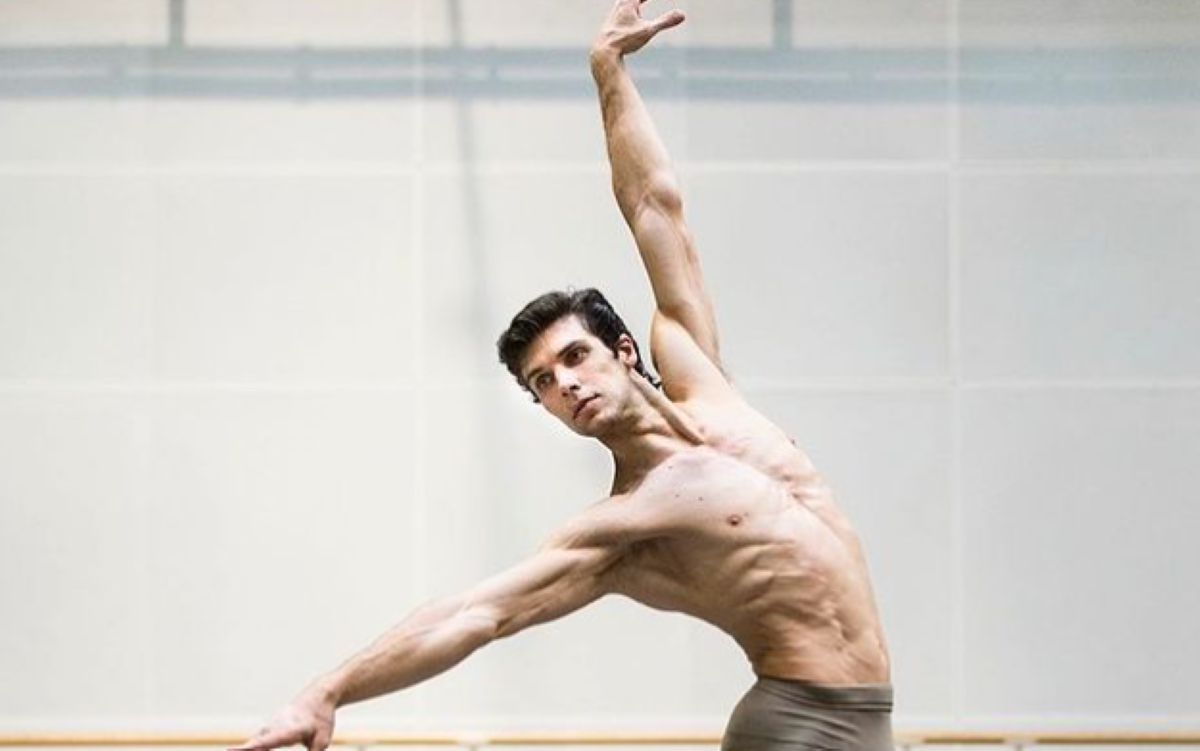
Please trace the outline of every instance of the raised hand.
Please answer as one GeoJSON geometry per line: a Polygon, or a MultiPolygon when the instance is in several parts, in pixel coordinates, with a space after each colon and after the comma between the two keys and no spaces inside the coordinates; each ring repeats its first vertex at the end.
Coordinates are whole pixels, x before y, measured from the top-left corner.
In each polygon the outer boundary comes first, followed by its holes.
{"type": "Polygon", "coordinates": [[[640,8],[646,0],[617,0],[609,16],[606,20],[593,47],[593,51],[607,51],[622,56],[638,51],[661,31],[681,24],[686,19],[682,10],[676,9],[651,20],[643,19],[640,8]]]}

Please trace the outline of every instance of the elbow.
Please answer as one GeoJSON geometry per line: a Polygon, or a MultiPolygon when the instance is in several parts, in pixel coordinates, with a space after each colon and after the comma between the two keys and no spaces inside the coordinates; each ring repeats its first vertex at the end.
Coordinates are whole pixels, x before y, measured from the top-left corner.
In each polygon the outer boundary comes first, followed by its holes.
{"type": "Polygon", "coordinates": [[[527,609],[507,608],[500,606],[481,606],[474,608],[468,616],[471,622],[472,639],[479,641],[481,645],[515,635],[541,620],[539,608],[536,604],[527,609]]]}
{"type": "Polygon", "coordinates": [[[613,186],[617,201],[628,219],[634,222],[650,214],[669,216],[680,216],[682,212],[682,196],[675,176],[668,171],[664,170],[641,180],[634,185],[615,180],[613,186]]]}
{"type": "Polygon", "coordinates": [[[513,636],[522,631],[531,624],[531,620],[528,614],[523,614],[511,613],[506,616],[496,619],[492,639],[497,640],[513,636]]]}
{"type": "Polygon", "coordinates": [[[648,181],[647,192],[647,197],[662,206],[674,208],[682,206],[681,192],[677,178],[671,170],[663,169],[655,172],[648,181]]]}
{"type": "Polygon", "coordinates": [[[475,606],[463,609],[454,617],[456,640],[468,653],[480,648],[500,638],[503,634],[503,620],[489,608],[475,606]]]}
{"type": "Polygon", "coordinates": [[[651,211],[673,217],[682,215],[682,196],[675,176],[670,172],[664,170],[648,178],[638,198],[638,212],[651,211]]]}
{"type": "Polygon", "coordinates": [[[512,636],[522,631],[538,620],[536,616],[537,608],[535,607],[529,611],[507,608],[500,605],[477,605],[460,613],[466,638],[477,648],[498,640],[512,636]]]}

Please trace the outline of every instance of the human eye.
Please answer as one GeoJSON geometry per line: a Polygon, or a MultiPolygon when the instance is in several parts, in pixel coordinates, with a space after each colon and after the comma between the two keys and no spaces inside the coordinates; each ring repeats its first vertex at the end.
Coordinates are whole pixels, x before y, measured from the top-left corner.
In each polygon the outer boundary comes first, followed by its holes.
{"type": "Polygon", "coordinates": [[[539,392],[545,389],[549,384],[550,378],[549,374],[543,372],[534,377],[533,384],[532,383],[535,392],[539,392]]]}

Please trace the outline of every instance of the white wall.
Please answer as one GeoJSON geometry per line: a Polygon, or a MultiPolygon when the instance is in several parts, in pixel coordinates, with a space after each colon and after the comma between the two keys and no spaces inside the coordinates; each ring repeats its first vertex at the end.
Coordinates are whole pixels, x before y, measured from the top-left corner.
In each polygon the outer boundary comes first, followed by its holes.
{"type": "MultiPolygon", "coordinates": [[[[649,294],[609,192],[597,107],[588,87],[585,54],[607,1],[190,0],[173,28],[168,0],[0,0],[0,726],[239,726],[267,714],[309,678],[358,648],[414,606],[522,558],[554,524],[607,488],[607,457],[537,413],[494,361],[491,343],[520,304],[551,286],[592,284],[607,290],[637,332],[647,330],[649,294]],[[147,49],[173,45],[188,51],[156,58],[147,49]],[[348,65],[328,65],[331,48],[346,50],[348,65]],[[92,59],[71,50],[109,45],[92,59]]],[[[727,361],[752,400],[799,438],[831,480],[866,541],[895,660],[898,724],[1195,724],[1200,681],[1196,467],[1200,454],[1200,6],[1186,0],[689,0],[690,21],[634,63],[677,165],[723,327],[727,361]],[[746,80],[734,49],[764,52],[791,43],[746,80]]],[[[347,712],[353,722],[393,727],[694,725],[715,729],[752,677],[731,642],[707,627],[607,600],[574,618],[491,648],[439,682],[347,712]]]]}

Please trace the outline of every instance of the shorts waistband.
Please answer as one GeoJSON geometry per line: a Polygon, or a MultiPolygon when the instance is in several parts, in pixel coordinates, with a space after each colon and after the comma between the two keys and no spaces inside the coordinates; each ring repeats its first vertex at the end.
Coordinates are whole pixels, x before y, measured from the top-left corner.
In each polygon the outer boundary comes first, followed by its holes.
{"type": "Polygon", "coordinates": [[[894,689],[891,683],[876,683],[845,685],[826,684],[790,679],[784,679],[759,676],[758,686],[771,693],[802,703],[834,709],[848,709],[872,711],[892,711],[894,704],[894,689]]]}

